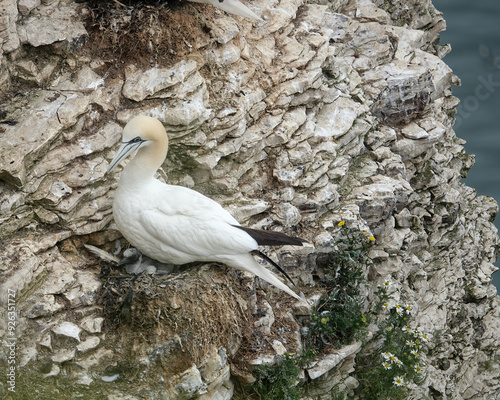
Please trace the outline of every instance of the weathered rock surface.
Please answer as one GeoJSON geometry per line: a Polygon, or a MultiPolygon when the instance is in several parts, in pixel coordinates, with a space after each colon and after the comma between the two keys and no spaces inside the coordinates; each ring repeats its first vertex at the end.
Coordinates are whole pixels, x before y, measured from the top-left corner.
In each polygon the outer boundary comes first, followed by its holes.
{"type": "MultiPolygon", "coordinates": [[[[120,234],[113,227],[111,205],[118,178],[104,175],[120,137],[121,128],[133,115],[148,114],[163,121],[172,144],[159,178],[193,188],[217,200],[246,225],[294,233],[311,241],[310,247],[277,249],[270,252],[300,284],[296,289],[311,296],[320,292],[315,280],[318,255],[329,252],[340,219],[370,232],[377,237],[366,296],[371,299],[377,284],[388,277],[401,286],[401,296],[417,307],[416,322],[434,338],[427,357],[428,376],[412,393],[413,398],[466,399],[497,399],[499,391],[500,327],[499,298],[490,281],[500,240],[492,222],[499,208],[492,199],[481,197],[460,181],[473,162],[452,129],[453,115],[458,102],[449,89],[459,81],[441,59],[447,49],[435,44],[446,23],[429,1],[333,1],[323,4],[307,4],[302,0],[254,1],[251,8],[265,20],[254,22],[208,10],[206,20],[194,15],[197,5],[172,10],[201,28],[203,35],[188,44],[186,53],[172,51],[167,63],[117,65],[96,53],[84,53],[94,40],[84,22],[89,6],[68,1],[0,0],[0,84],[3,103],[0,109],[0,304],[5,308],[10,291],[16,291],[18,392],[34,398],[62,398],[99,393],[100,398],[126,398],[231,399],[235,379],[250,383],[252,378],[242,367],[271,361],[284,351],[295,352],[300,348],[300,326],[294,316],[305,312],[283,294],[245,274],[212,265],[193,268],[162,277],[143,274],[134,284],[134,299],[127,316],[118,307],[127,297],[130,279],[109,274],[109,264],[102,263],[82,245],[91,244],[112,251],[120,234]]],[[[335,384],[351,393],[358,385],[351,375],[357,352],[364,351],[357,342],[319,360],[307,372],[311,398],[328,398],[335,384]]],[[[7,349],[2,345],[0,366],[6,371],[7,349]]],[[[0,336],[7,341],[7,326],[1,323],[0,336]]]]}

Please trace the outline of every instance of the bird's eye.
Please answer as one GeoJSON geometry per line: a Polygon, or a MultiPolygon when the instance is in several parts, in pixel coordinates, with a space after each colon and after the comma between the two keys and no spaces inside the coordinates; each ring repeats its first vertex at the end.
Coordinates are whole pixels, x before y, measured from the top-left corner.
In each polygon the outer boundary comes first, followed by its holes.
{"type": "Polygon", "coordinates": [[[130,143],[138,143],[144,141],[138,136],[136,137],[129,142],[130,143]]]}

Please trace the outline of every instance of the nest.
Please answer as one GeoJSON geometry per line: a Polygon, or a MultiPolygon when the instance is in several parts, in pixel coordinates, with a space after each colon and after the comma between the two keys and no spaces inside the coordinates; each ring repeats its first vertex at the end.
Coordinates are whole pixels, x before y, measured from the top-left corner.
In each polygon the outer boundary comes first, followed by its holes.
{"type": "Polygon", "coordinates": [[[205,23],[205,16],[189,3],[171,0],[167,3],[159,1],[151,1],[147,2],[90,0],[86,5],[87,12],[84,22],[89,38],[85,47],[91,57],[97,57],[117,67],[132,63],[140,67],[159,66],[166,66],[174,64],[177,60],[199,47],[199,42],[207,35],[208,29],[205,23]]]}
{"type": "MultiPolygon", "coordinates": [[[[152,375],[161,372],[168,375],[179,374],[194,364],[198,366],[212,349],[227,348],[232,363],[237,364],[239,369],[248,371],[248,362],[259,354],[273,352],[271,344],[274,340],[283,341],[292,352],[297,350],[297,336],[298,326],[289,313],[294,300],[284,293],[276,292],[268,299],[275,312],[275,321],[270,334],[265,334],[255,327],[255,321],[259,319],[262,304],[258,301],[256,309],[252,306],[255,292],[249,278],[230,268],[215,264],[189,266],[182,271],[162,276],[142,274],[136,279],[129,275],[118,273],[108,268],[103,268],[101,276],[103,283],[98,302],[103,307],[107,336],[113,339],[114,347],[120,349],[121,359],[119,363],[122,369],[130,361],[130,370],[134,369],[135,360],[148,358],[153,362],[152,375]],[[133,298],[127,308],[131,293],[133,298]],[[281,306],[276,306],[278,300],[281,306]]],[[[262,300],[265,294],[257,289],[257,299],[262,300]]]]}
{"type": "Polygon", "coordinates": [[[180,373],[193,364],[198,365],[212,348],[229,348],[241,339],[247,320],[246,311],[242,307],[244,293],[239,293],[241,284],[236,273],[227,270],[216,265],[206,265],[202,267],[192,267],[184,271],[163,276],[142,274],[136,279],[128,275],[105,272],[103,276],[105,280],[101,290],[99,302],[104,308],[107,332],[118,339],[122,354],[128,355],[122,359],[136,360],[147,356],[156,363],[156,365],[168,374],[180,373]],[[154,350],[152,354],[139,354],[147,348],[154,350]]]}

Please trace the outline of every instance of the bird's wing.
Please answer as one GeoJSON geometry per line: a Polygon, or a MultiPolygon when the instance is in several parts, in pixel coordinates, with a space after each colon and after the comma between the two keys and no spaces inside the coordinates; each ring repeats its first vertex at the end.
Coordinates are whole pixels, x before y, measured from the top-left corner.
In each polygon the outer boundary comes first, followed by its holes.
{"type": "Polygon", "coordinates": [[[194,2],[211,4],[229,13],[237,15],[258,21],[262,21],[262,19],[242,3],[238,0],[188,0],[194,2]]]}
{"type": "Polygon", "coordinates": [[[238,223],[232,216],[217,203],[197,192],[183,187],[170,186],[162,191],[162,196],[143,208],[139,216],[141,224],[148,234],[152,236],[158,243],[161,249],[166,252],[179,252],[186,255],[185,262],[209,260],[220,255],[229,255],[245,253],[257,249],[257,243],[252,237],[242,230],[235,227],[238,223]]]}

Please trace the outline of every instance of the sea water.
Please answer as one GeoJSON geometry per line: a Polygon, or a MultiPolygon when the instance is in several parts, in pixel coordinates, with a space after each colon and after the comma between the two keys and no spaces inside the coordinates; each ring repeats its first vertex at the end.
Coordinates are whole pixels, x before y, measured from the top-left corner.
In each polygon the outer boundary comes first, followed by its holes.
{"type": "MultiPolygon", "coordinates": [[[[444,60],[461,80],[462,86],[453,88],[453,94],[462,101],[457,109],[456,120],[454,128],[457,136],[467,141],[465,148],[467,153],[476,155],[476,161],[465,180],[465,184],[477,190],[478,195],[492,196],[498,203],[500,199],[500,0],[434,0],[433,3],[437,9],[443,13],[448,28],[440,35],[440,44],[451,43],[452,50],[444,60]]],[[[500,292],[500,271],[493,274],[493,282],[500,292]]],[[[495,221],[496,226],[500,229],[500,215],[495,221]]],[[[498,260],[495,266],[500,266],[498,260]]]]}

